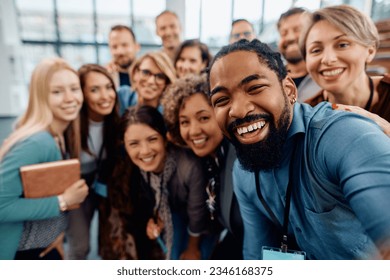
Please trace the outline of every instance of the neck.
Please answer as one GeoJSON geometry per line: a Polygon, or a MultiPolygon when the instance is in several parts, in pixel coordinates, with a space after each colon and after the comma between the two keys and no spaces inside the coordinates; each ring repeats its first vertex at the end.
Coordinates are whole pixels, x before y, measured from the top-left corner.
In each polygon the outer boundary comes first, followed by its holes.
{"type": "Polygon", "coordinates": [[[359,106],[357,107],[365,108],[370,98],[371,93],[370,89],[369,80],[368,76],[364,72],[360,78],[355,80],[355,82],[348,87],[337,92],[335,91],[330,91],[324,90],[324,96],[329,102],[334,103],[338,103],[348,105],[359,106]]]}
{"type": "Polygon", "coordinates": [[[64,134],[64,133],[69,124],[69,123],[64,124],[66,123],[57,122],[53,121],[51,125],[50,125],[48,129],[50,133],[51,133],[57,144],[63,156],[66,152],[64,134]]]}
{"type": "Polygon", "coordinates": [[[49,126],[49,131],[55,135],[62,136],[69,125],[71,123],[69,122],[53,121],[49,126]]]}
{"type": "Polygon", "coordinates": [[[163,47],[163,51],[170,57],[172,61],[174,61],[176,53],[176,48],[172,47],[172,48],[163,47]]]}
{"type": "Polygon", "coordinates": [[[104,121],[104,117],[106,116],[100,114],[94,113],[96,112],[89,111],[89,116],[88,114],[89,119],[95,122],[102,122],[104,121]]]}
{"type": "Polygon", "coordinates": [[[152,100],[141,100],[143,101],[139,103],[143,103],[141,104],[146,105],[156,108],[159,106],[159,101],[158,99],[154,99],[152,100]]]}
{"type": "Polygon", "coordinates": [[[292,78],[298,78],[307,75],[308,71],[307,73],[305,62],[303,59],[302,61],[296,64],[293,64],[287,63],[286,67],[289,73],[289,76],[292,78]]]}

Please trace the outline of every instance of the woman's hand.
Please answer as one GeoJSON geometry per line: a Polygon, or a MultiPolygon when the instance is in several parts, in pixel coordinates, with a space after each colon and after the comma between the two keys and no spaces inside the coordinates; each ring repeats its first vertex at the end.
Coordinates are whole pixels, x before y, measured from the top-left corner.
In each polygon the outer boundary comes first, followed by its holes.
{"type": "Polygon", "coordinates": [[[390,137],[390,123],[376,114],[370,112],[360,107],[356,106],[339,104],[332,104],[332,108],[335,110],[339,110],[351,112],[358,114],[371,119],[376,122],[378,126],[380,126],[386,135],[390,137]]]}
{"type": "Polygon", "coordinates": [[[160,235],[164,227],[164,225],[161,219],[160,220],[159,218],[157,223],[154,222],[154,219],[150,218],[148,221],[146,229],[146,233],[149,239],[154,240],[160,235]]]}
{"type": "Polygon", "coordinates": [[[68,207],[70,207],[74,205],[82,203],[85,199],[88,194],[88,187],[83,179],[80,179],[65,190],[62,196],[66,203],[68,207]]]}

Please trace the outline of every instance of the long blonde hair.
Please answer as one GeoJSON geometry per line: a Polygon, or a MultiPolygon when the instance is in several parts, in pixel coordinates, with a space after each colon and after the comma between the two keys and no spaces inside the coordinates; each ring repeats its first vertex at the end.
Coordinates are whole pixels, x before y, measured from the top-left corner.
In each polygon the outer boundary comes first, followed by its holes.
{"type": "MultiPolygon", "coordinates": [[[[0,150],[0,162],[10,149],[17,143],[40,131],[43,131],[48,129],[53,120],[53,115],[49,105],[50,82],[54,73],[60,70],[67,70],[71,71],[77,75],[77,73],[63,58],[52,58],[48,59],[45,59],[37,65],[32,74],[29,89],[29,99],[26,112],[19,118],[16,124],[16,129],[4,142],[0,150]]],[[[72,157],[79,157],[80,148],[79,117],[77,119],[71,122],[64,134],[68,151],[72,157]]]]}

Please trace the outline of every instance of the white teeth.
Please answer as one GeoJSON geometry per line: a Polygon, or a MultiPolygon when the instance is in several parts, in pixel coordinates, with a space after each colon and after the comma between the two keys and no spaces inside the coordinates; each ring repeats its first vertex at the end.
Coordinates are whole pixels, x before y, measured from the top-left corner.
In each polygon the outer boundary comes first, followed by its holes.
{"type": "Polygon", "coordinates": [[[141,160],[147,163],[152,161],[153,160],[153,156],[150,157],[144,158],[141,159],[141,160]]]}
{"type": "Polygon", "coordinates": [[[198,139],[194,140],[196,139],[192,140],[195,145],[203,144],[206,140],[206,138],[201,138],[203,139],[198,139]]]}
{"type": "Polygon", "coordinates": [[[246,127],[243,127],[237,128],[237,132],[240,136],[241,135],[245,133],[254,131],[263,127],[264,127],[265,123],[265,121],[259,121],[259,122],[252,124],[246,127]]]}
{"type": "Polygon", "coordinates": [[[106,108],[110,106],[110,103],[108,102],[104,102],[106,103],[102,103],[101,102],[100,107],[106,108]]]}
{"type": "Polygon", "coordinates": [[[334,76],[339,74],[344,71],[342,70],[344,69],[339,68],[341,69],[337,69],[328,71],[324,71],[321,73],[325,76],[334,76]]]}

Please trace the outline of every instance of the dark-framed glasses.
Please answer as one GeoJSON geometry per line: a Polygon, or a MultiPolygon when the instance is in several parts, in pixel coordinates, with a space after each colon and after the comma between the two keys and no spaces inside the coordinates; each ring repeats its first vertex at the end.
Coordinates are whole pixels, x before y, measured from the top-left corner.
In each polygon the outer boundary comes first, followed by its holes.
{"type": "Polygon", "coordinates": [[[165,74],[161,73],[157,73],[155,74],[150,71],[151,70],[145,69],[139,69],[140,77],[143,79],[148,79],[152,76],[154,76],[154,77],[156,84],[161,85],[166,84],[168,80],[168,78],[165,74]]]}

